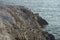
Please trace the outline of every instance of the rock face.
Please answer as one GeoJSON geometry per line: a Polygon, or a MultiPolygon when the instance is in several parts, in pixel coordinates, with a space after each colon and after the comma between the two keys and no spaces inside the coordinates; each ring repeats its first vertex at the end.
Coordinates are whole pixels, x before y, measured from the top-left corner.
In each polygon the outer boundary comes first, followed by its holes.
{"type": "Polygon", "coordinates": [[[35,15],[34,13],[35,20],[41,25],[39,26],[43,26],[48,25],[48,22],[44,19],[42,17],[41,18],[37,12],[35,15]]]}
{"type": "Polygon", "coordinates": [[[0,40],[51,40],[53,37],[54,39],[55,40],[54,36],[50,37],[52,36],[48,34],[50,33],[46,32],[42,27],[41,29],[41,26],[37,21],[35,18],[35,17],[32,11],[27,8],[26,8],[22,6],[17,6],[13,5],[15,6],[9,5],[0,5],[0,40]]]}

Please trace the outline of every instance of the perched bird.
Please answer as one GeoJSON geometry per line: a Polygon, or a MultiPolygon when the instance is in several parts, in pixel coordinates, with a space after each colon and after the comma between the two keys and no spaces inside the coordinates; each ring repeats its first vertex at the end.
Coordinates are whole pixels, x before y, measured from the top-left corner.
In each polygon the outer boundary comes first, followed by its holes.
{"type": "Polygon", "coordinates": [[[41,17],[40,17],[38,13],[34,14],[35,21],[36,19],[40,25],[43,26],[48,25],[48,22],[46,20],[41,17]]]}
{"type": "Polygon", "coordinates": [[[48,25],[48,22],[44,19],[40,17],[38,18],[38,22],[41,26],[48,25]]]}

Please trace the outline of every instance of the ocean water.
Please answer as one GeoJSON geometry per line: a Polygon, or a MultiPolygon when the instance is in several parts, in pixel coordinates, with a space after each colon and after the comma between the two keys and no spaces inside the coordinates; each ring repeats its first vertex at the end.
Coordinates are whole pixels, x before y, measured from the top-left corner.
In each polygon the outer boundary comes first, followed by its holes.
{"type": "Polygon", "coordinates": [[[49,24],[46,28],[45,26],[45,30],[54,35],[56,39],[56,40],[60,40],[60,0],[0,0],[0,4],[3,4],[1,3],[5,4],[9,4],[13,5],[11,4],[17,5],[21,5],[25,6],[29,8],[35,13],[39,13],[40,17],[41,15],[43,19],[44,17],[45,21],[46,19],[49,24]]]}

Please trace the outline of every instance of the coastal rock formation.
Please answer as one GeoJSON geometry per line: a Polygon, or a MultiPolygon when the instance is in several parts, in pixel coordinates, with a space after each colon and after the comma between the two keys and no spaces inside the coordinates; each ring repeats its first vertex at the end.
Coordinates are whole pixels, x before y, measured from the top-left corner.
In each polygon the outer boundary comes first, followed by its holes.
{"type": "Polygon", "coordinates": [[[54,36],[53,35],[49,35],[48,31],[47,33],[42,27],[41,29],[41,26],[37,21],[34,16],[33,12],[27,8],[23,6],[17,6],[13,5],[15,6],[9,5],[0,5],[0,40],[50,40],[54,39],[55,40],[54,36]]]}
{"type": "Polygon", "coordinates": [[[37,12],[35,15],[34,13],[34,17],[36,21],[41,25],[39,26],[43,26],[48,25],[48,22],[44,19],[42,17],[41,18],[37,12]]]}

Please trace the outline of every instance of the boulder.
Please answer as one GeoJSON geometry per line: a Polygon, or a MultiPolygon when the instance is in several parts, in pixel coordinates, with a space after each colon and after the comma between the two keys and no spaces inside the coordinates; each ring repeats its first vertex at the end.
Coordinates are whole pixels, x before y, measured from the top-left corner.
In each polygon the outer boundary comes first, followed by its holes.
{"type": "Polygon", "coordinates": [[[50,39],[48,39],[48,40],[51,40],[53,38],[53,36],[52,37],[50,35],[48,35],[50,33],[46,32],[43,28],[41,28],[41,25],[40,26],[37,20],[35,20],[35,18],[33,18],[34,15],[33,15],[33,12],[29,10],[28,10],[22,6],[15,6],[15,5],[0,5],[0,40],[47,40],[46,38],[49,37],[50,39]],[[22,9],[22,8],[24,8],[22,9]],[[48,36],[46,37],[46,36],[48,36]],[[26,10],[26,11],[25,11],[26,10]],[[32,13],[31,12],[32,12],[32,13]],[[31,13],[31,14],[30,13],[31,13]]]}

